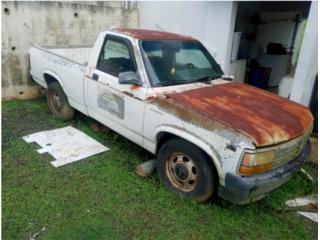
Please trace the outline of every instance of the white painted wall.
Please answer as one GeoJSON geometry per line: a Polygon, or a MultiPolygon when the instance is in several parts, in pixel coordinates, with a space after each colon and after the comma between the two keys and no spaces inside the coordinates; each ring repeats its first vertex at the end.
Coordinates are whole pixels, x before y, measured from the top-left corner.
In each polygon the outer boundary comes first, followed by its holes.
{"type": "Polygon", "coordinates": [[[178,33],[186,35],[190,35],[200,40],[212,54],[225,72],[228,73],[229,69],[232,42],[236,13],[237,4],[234,2],[155,2],[143,1],[138,3],[139,15],[139,24],[140,28],[158,30],[164,29],[166,31],[178,33]]]}
{"type": "Polygon", "coordinates": [[[300,103],[308,107],[311,97],[311,95],[314,83],[315,77],[318,72],[318,16],[318,11],[317,2],[313,1],[311,5],[306,28],[298,62],[295,75],[291,93],[290,98],[292,100],[300,103]]]}

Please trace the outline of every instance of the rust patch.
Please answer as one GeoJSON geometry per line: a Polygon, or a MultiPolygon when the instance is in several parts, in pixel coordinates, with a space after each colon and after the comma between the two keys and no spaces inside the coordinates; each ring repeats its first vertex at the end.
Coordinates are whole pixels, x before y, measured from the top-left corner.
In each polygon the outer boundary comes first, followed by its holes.
{"type": "Polygon", "coordinates": [[[155,105],[159,107],[163,111],[171,113],[179,118],[184,121],[195,125],[209,130],[226,129],[230,131],[231,132],[235,132],[235,130],[218,121],[216,121],[209,117],[205,114],[200,113],[202,112],[197,112],[193,109],[189,107],[187,107],[180,103],[175,101],[174,100],[162,95],[152,98],[150,98],[150,103],[155,105]]]}
{"type": "Polygon", "coordinates": [[[174,113],[186,121],[191,121],[208,129],[217,128],[217,121],[225,127],[228,126],[248,136],[258,146],[263,146],[275,144],[292,139],[306,132],[312,126],[313,118],[308,108],[268,92],[255,88],[245,84],[235,83],[228,83],[230,84],[215,85],[207,87],[195,89],[179,93],[167,94],[167,98],[159,98],[156,101],[162,108],[174,110],[174,113]]]}
{"type": "Polygon", "coordinates": [[[137,39],[144,40],[197,40],[190,36],[186,36],[184,35],[166,32],[152,30],[134,29],[124,29],[117,28],[119,29],[113,29],[113,31],[130,36],[137,39]]]}
{"type": "Polygon", "coordinates": [[[133,85],[129,87],[131,88],[130,89],[134,91],[135,90],[141,89],[140,88],[140,86],[138,85],[133,85]]]}

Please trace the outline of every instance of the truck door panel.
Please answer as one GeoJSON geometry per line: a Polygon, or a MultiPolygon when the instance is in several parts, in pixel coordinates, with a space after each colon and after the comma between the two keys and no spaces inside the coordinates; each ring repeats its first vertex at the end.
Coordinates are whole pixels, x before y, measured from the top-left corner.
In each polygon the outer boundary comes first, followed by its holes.
{"type": "Polygon", "coordinates": [[[86,99],[89,115],[95,118],[104,124],[142,146],[142,135],[143,119],[145,103],[144,100],[147,94],[147,88],[130,85],[122,85],[118,83],[118,75],[120,72],[131,71],[137,72],[137,69],[132,51],[130,49],[130,42],[121,38],[111,36],[105,39],[97,64],[96,69],[92,69],[91,73],[91,77],[86,79],[87,84],[86,93],[86,99]]]}

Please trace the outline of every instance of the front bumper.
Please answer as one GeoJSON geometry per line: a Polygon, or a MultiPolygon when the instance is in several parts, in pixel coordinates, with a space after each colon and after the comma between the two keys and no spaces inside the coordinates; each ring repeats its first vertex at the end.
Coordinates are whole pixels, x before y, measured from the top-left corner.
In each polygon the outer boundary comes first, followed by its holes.
{"type": "Polygon", "coordinates": [[[298,157],[279,167],[269,172],[252,176],[241,176],[230,173],[227,173],[225,179],[225,186],[220,186],[218,193],[220,197],[229,201],[236,204],[246,204],[250,202],[256,201],[262,198],[269,192],[275,189],[289,180],[295,172],[299,171],[303,164],[308,158],[310,156],[311,148],[310,141],[308,141],[302,151],[298,157]]]}

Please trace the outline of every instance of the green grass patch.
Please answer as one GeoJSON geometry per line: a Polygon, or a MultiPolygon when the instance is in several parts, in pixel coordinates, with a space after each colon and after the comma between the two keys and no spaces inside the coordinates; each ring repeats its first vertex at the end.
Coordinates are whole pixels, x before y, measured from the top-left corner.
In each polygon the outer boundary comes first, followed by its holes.
{"type": "MultiPolygon", "coordinates": [[[[237,206],[222,200],[217,203],[201,204],[178,198],[167,190],[160,184],[156,174],[146,179],[141,178],[134,173],[136,165],[152,158],[151,154],[111,130],[106,133],[98,133],[89,127],[94,120],[78,113],[73,121],[62,122],[53,118],[47,108],[45,99],[22,101],[6,101],[2,104],[2,239],[29,239],[29,236],[45,228],[36,239],[182,239],[317,239],[317,224],[305,219],[294,212],[282,212],[277,210],[283,208],[286,200],[308,194],[317,194],[317,183],[312,184],[299,174],[294,175],[293,179],[261,201],[244,206],[237,206]],[[111,151],[55,169],[50,163],[52,156],[37,154],[37,145],[25,143],[21,137],[35,132],[72,125],[109,147],[111,151]]],[[[315,166],[306,163],[305,167],[316,176],[317,170],[315,166]]]]}

